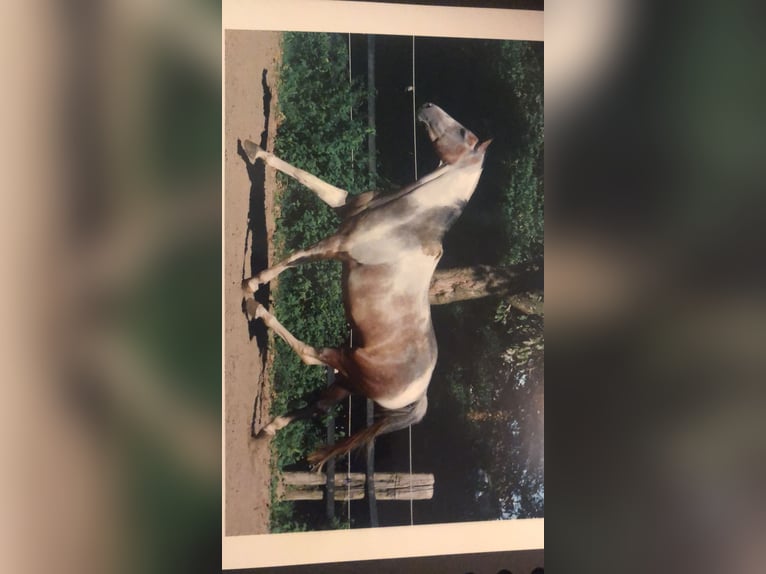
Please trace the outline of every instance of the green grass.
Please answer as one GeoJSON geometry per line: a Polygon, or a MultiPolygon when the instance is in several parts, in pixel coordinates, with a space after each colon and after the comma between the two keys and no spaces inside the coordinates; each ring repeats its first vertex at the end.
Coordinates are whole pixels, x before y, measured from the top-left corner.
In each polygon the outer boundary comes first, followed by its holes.
{"type": "MultiPolygon", "coordinates": [[[[286,33],[283,37],[283,58],[278,89],[280,122],[275,142],[275,153],[280,157],[330,183],[354,193],[366,191],[354,184],[366,181],[367,176],[362,162],[352,165],[352,153],[361,158],[369,131],[360,119],[363,94],[361,86],[349,84],[346,64],[348,56],[345,36],[326,34],[286,33]]],[[[298,338],[316,347],[340,345],[346,337],[347,330],[342,307],[339,263],[321,262],[293,268],[280,276],[278,288],[274,296],[274,314],[298,338]]],[[[280,215],[276,223],[275,243],[278,259],[295,250],[307,247],[333,233],[339,222],[333,211],[310,191],[292,179],[280,175],[277,202],[280,215]]],[[[277,340],[275,358],[272,370],[273,416],[304,405],[307,398],[318,393],[326,384],[326,373],[324,368],[304,365],[282,340],[277,340]]],[[[288,465],[299,463],[319,445],[324,431],[320,421],[297,421],[279,432],[272,444],[276,470],[281,471],[288,465]]],[[[275,492],[272,488],[271,532],[305,530],[307,526],[295,518],[292,503],[274,500],[275,492]]]]}

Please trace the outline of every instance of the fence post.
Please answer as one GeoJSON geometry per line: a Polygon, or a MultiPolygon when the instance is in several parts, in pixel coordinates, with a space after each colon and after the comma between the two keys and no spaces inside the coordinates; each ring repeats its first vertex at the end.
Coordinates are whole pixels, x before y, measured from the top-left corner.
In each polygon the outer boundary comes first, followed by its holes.
{"type": "MultiPolygon", "coordinates": [[[[375,449],[374,440],[369,444],[367,452],[366,471],[366,485],[371,527],[378,527],[377,501],[375,487],[374,452],[375,449]]],[[[367,398],[367,419],[366,423],[368,427],[372,425],[374,421],[374,402],[367,398]]]]}
{"type": "MultiPolygon", "coordinates": [[[[329,521],[335,518],[335,461],[333,457],[327,462],[326,471],[326,487],[325,491],[326,505],[326,515],[329,521]]],[[[335,419],[334,414],[331,414],[327,424],[327,437],[326,441],[329,447],[335,444],[335,419]]],[[[335,378],[334,371],[331,367],[327,367],[327,386],[333,384],[335,378]]]]}

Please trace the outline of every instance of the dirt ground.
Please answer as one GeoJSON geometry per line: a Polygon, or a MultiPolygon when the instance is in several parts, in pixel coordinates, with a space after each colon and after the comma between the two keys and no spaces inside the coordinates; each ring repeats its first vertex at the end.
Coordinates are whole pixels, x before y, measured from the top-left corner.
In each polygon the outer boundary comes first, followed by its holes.
{"type": "Polygon", "coordinates": [[[280,33],[226,30],[225,35],[225,184],[224,247],[225,387],[225,535],[268,533],[269,512],[270,456],[268,442],[251,438],[251,424],[258,430],[269,415],[268,359],[258,348],[265,342],[264,336],[242,311],[241,280],[260,270],[252,268],[272,260],[270,241],[273,231],[273,195],[276,183],[273,170],[264,170],[258,166],[250,169],[238,153],[237,140],[249,139],[272,150],[276,123],[276,88],[280,33]]]}

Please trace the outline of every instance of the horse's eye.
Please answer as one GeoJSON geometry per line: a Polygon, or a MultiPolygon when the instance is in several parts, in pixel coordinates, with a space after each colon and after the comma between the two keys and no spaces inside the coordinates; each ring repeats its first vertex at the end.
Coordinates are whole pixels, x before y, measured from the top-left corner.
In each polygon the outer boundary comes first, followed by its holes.
{"type": "Polygon", "coordinates": [[[466,133],[466,132],[465,128],[461,128],[460,131],[460,133],[461,137],[465,137],[466,133]]]}

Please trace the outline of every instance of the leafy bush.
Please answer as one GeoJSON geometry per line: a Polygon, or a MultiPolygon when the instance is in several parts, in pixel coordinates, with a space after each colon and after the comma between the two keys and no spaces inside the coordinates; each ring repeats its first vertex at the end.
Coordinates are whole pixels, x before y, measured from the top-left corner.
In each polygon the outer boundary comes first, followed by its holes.
{"type": "Polygon", "coordinates": [[[308,524],[295,519],[294,514],[294,504],[290,501],[273,501],[270,511],[270,533],[300,532],[309,530],[308,524]]]}
{"type": "Polygon", "coordinates": [[[542,62],[532,43],[508,41],[500,44],[499,56],[495,61],[497,75],[506,86],[507,92],[512,93],[516,103],[514,107],[517,116],[514,122],[519,133],[518,142],[511,159],[504,162],[509,174],[509,183],[503,206],[508,248],[505,263],[519,263],[543,255],[543,173],[544,121],[542,77],[542,62]]]}

